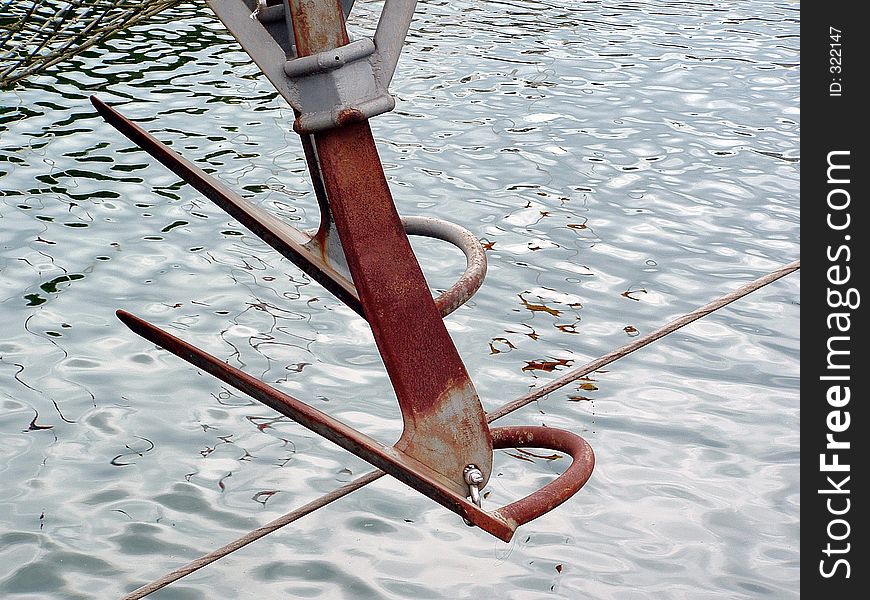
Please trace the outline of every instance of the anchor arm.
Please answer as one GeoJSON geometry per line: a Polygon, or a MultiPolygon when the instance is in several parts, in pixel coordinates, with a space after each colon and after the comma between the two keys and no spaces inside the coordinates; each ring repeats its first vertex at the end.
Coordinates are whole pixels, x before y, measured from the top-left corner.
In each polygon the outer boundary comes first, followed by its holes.
{"type": "MultiPolygon", "coordinates": [[[[592,472],[595,457],[585,440],[569,432],[543,427],[491,428],[474,386],[441,318],[462,303],[479,287],[485,272],[485,259],[479,243],[467,231],[434,220],[410,219],[403,221],[396,210],[367,119],[392,108],[394,101],[386,91],[416,2],[409,0],[386,0],[391,17],[380,21],[374,41],[349,42],[339,1],[284,0],[284,16],[296,45],[290,61],[273,33],[281,28],[269,16],[270,31],[238,11],[256,0],[208,0],[211,5],[296,110],[295,130],[300,134],[321,212],[321,227],[311,238],[238,196],[96,98],[91,101],[106,120],[367,319],[396,395],[405,425],[396,445],[386,446],[322,412],[225,363],[215,357],[122,310],[117,315],[130,329],[367,461],[504,541],[510,540],[516,528],[558,506],[583,486],[592,472]],[[562,475],[527,497],[489,513],[475,504],[492,471],[493,448],[542,447],[569,453],[574,460],[562,475]],[[468,270],[448,292],[434,301],[407,237],[413,230],[458,244],[466,254],[468,270]]],[[[287,29],[281,36],[288,45],[287,29]]]]}
{"type": "MultiPolygon", "coordinates": [[[[150,133],[95,96],[91,96],[91,102],[106,121],[142,149],[196,189],[261,239],[291,261],[359,315],[364,316],[357,292],[346,269],[340,270],[325,247],[324,232],[333,225],[323,223],[333,218],[326,203],[320,199],[326,195],[321,183],[315,187],[321,208],[321,225],[314,238],[282,221],[231,190],[219,181],[158,140],[150,133]]],[[[447,316],[465,303],[482,285],[486,272],[486,258],[484,249],[476,237],[466,229],[452,223],[430,217],[407,216],[401,218],[406,234],[434,238],[449,242],[462,250],[466,258],[466,270],[453,286],[435,298],[435,303],[442,317],[447,316]]]]}
{"type": "Polygon", "coordinates": [[[484,511],[466,498],[463,489],[438,472],[404,452],[396,446],[388,447],[326,414],[225,363],[216,357],[125,311],[118,310],[117,317],[135,333],[221,380],[368,462],[505,542],[510,541],[517,527],[548,512],[569,498],[585,484],[593,470],[594,456],[587,442],[575,434],[555,428],[520,426],[492,428],[494,448],[540,447],[565,452],[572,456],[572,462],[568,469],[554,480],[529,496],[491,512],[484,511]]]}
{"type": "Polygon", "coordinates": [[[388,447],[322,412],[225,363],[212,355],[125,311],[119,310],[116,314],[121,321],[137,334],[250,396],[379,468],[497,537],[508,542],[518,525],[496,514],[487,513],[464,498],[465,489],[423,463],[395,447],[388,447]]]}
{"type": "Polygon", "coordinates": [[[101,116],[120,132],[205,196],[264,241],[295,264],[358,314],[363,315],[363,310],[352,282],[329,264],[321,257],[304,246],[312,239],[302,232],[288,225],[235,193],[201,169],[155,138],[149,133],[95,96],[91,96],[91,101],[101,116]]]}

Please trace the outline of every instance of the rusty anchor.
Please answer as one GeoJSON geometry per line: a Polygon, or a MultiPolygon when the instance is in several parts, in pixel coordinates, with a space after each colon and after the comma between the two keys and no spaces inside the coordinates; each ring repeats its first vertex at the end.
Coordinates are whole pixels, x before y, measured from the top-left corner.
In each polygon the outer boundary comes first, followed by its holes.
{"type": "Polygon", "coordinates": [[[509,542],[517,527],[555,508],[579,490],[591,475],[595,457],[587,442],[572,432],[546,427],[521,426],[489,428],[480,399],[442,319],[469,299],[482,283],[486,269],[485,253],[476,237],[459,226],[432,218],[401,218],[396,210],[367,120],[392,108],[395,104],[387,89],[417,2],[406,0],[386,0],[374,38],[350,42],[344,23],[353,1],[325,0],[207,0],[211,7],[295,110],[294,129],[299,132],[321,213],[320,227],[312,236],[296,229],[239,196],[98,99],[91,97],[96,109],[113,126],[287,258],[368,321],[397,398],[403,419],[403,432],[395,445],[385,445],[124,310],[116,314],[131,330],[360,457],[500,539],[509,542]],[[480,505],[480,491],[490,478],[494,448],[538,447],[571,454],[572,464],[550,483],[522,499],[488,513],[480,505]],[[433,298],[409,242],[408,233],[435,237],[458,245],[466,255],[467,270],[445,294],[433,298]]]}

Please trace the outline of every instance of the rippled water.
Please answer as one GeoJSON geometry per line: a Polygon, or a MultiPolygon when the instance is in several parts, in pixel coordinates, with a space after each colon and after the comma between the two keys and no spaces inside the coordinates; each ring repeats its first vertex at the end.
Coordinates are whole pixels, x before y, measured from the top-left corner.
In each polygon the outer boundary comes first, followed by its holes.
{"type": "MultiPolygon", "coordinates": [[[[127,308],[387,443],[399,433],[398,410],[367,326],[349,310],[98,118],[86,97],[96,93],[219,178],[302,228],[318,219],[291,112],[207,9],[192,3],[153,19],[0,96],[0,441],[0,596],[69,599],[118,596],[366,472],[368,465],[133,335],[112,314],[127,308]]],[[[372,124],[400,213],[444,216],[469,228],[488,245],[489,271],[483,289],[446,323],[489,410],[799,256],[799,15],[797,2],[602,2],[597,1],[421,2],[393,86],[398,108],[372,124]],[[532,367],[560,363],[552,372],[532,367]]],[[[799,280],[797,272],[505,419],[507,423],[545,424],[581,432],[595,449],[598,463],[588,486],[561,508],[523,527],[510,545],[467,527],[456,516],[394,481],[382,480],[153,595],[157,598],[587,598],[594,599],[799,597],[799,280]]],[[[519,497],[561,470],[560,460],[522,461],[499,451],[489,506],[519,497]]],[[[413,242],[432,288],[445,289],[462,269],[462,254],[439,243],[413,242]]],[[[352,24],[358,34],[372,31],[380,5],[358,1],[352,24]]]]}

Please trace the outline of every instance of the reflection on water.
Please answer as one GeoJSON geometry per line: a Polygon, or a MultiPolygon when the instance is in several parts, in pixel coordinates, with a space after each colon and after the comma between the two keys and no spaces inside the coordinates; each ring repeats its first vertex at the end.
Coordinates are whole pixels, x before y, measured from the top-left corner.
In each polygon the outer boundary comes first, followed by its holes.
{"type": "MultiPolygon", "coordinates": [[[[87,99],[97,94],[228,185],[299,227],[314,227],[318,217],[291,112],[207,9],[194,3],[173,9],[0,96],[0,312],[4,325],[0,345],[0,476],[0,593],[45,598],[116,597],[368,471],[366,464],[129,333],[113,316],[116,308],[128,309],[387,443],[399,436],[399,412],[366,324],[338,301],[99,119],[87,99]]],[[[372,124],[400,213],[448,217],[475,232],[487,247],[490,270],[481,292],[445,321],[489,410],[798,256],[798,9],[790,3],[511,2],[420,3],[393,86],[398,108],[372,124]]],[[[164,598],[297,596],[329,598],[467,598],[499,590],[505,598],[798,597],[798,409],[799,274],[794,274],[505,419],[568,428],[587,437],[599,459],[590,483],[569,504],[522,528],[509,546],[465,526],[453,515],[394,481],[382,480],[153,596],[164,598]]],[[[561,470],[560,459],[499,451],[488,504],[516,499],[561,470]]],[[[413,240],[432,289],[444,290],[465,267],[461,253],[441,243],[413,240]]],[[[358,1],[352,29],[371,33],[381,5],[358,1]]]]}

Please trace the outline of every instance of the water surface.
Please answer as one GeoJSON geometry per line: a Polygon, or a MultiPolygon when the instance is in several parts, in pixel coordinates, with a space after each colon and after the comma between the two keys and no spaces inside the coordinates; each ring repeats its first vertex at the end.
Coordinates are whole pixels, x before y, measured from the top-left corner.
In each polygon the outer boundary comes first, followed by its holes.
{"type": "MultiPolygon", "coordinates": [[[[87,98],[96,93],[227,184],[299,227],[315,227],[318,216],[290,111],[217,20],[200,4],[185,4],[87,51],[67,64],[0,94],[0,448],[0,596],[13,598],[115,598],[364,473],[368,465],[130,333],[113,315],[126,308],[387,443],[399,435],[398,409],[367,326],[346,307],[97,117],[87,98]]],[[[795,2],[421,2],[393,84],[398,109],[371,124],[400,213],[446,217],[472,230],[488,246],[489,274],[479,294],[445,321],[488,410],[799,257],[799,10],[795,2]]],[[[467,527],[455,515],[386,478],[153,595],[157,598],[454,598],[569,599],[798,598],[799,585],[799,281],[798,272],[504,419],[570,429],[586,437],[596,451],[597,467],[588,485],[563,507],[521,528],[510,545],[467,527]]],[[[503,504],[531,491],[562,469],[562,460],[522,460],[498,451],[488,505],[503,504]]],[[[413,241],[432,289],[447,288],[463,268],[462,253],[436,242],[413,241]]],[[[381,5],[358,1],[351,28],[357,36],[373,31],[381,5]]]]}

